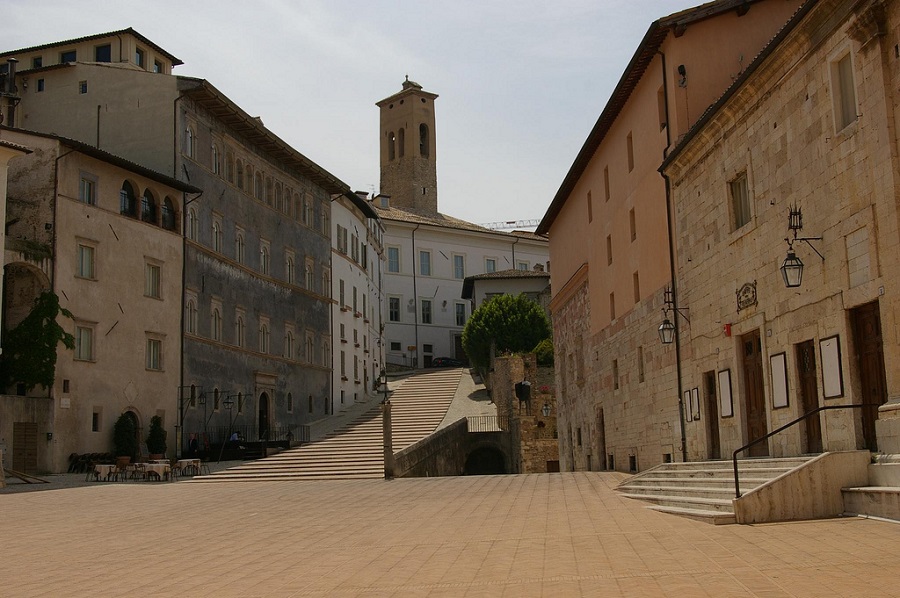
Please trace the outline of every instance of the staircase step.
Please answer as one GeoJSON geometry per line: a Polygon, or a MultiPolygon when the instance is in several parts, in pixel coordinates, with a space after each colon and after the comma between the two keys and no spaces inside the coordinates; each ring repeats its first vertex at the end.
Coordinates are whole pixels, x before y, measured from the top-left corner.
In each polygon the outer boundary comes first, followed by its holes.
{"type": "Polygon", "coordinates": [[[900,521],[900,487],[870,486],[866,487],[843,488],[842,493],[844,504],[844,515],[867,515],[900,521]]]}
{"type": "Polygon", "coordinates": [[[636,495],[649,496],[653,495],[680,496],[717,499],[718,498],[731,498],[734,494],[734,487],[692,487],[661,485],[651,486],[642,486],[626,485],[620,487],[620,490],[632,495],[636,495]]]}
{"type": "Polygon", "coordinates": [[[733,513],[732,500],[728,499],[705,498],[701,497],[685,496],[657,495],[622,493],[621,496],[628,498],[650,502],[663,506],[689,508],[704,510],[733,513]]]}
{"type": "Polygon", "coordinates": [[[652,505],[645,508],[665,513],[672,514],[715,525],[727,525],[736,523],[736,519],[733,513],[690,508],[656,505],[652,505]]]}

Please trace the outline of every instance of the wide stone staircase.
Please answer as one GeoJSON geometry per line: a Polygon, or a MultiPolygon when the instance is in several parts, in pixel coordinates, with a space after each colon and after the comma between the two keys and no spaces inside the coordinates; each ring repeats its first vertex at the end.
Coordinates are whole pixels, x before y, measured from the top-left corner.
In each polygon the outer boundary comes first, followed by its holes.
{"type": "MultiPolygon", "coordinates": [[[[381,405],[375,403],[354,420],[328,434],[305,445],[208,475],[192,478],[196,482],[252,481],[381,478],[384,473],[381,405]]],[[[433,433],[444,418],[459,385],[463,369],[443,369],[412,376],[402,381],[393,391],[390,398],[392,406],[392,439],[394,452],[398,452],[433,433]]]]}
{"type": "MultiPolygon", "coordinates": [[[[663,464],[634,476],[618,486],[617,490],[625,497],[646,501],[652,504],[650,508],[715,524],[730,524],[736,521],[732,499],[736,496],[732,461],[706,461],[663,464]]],[[[740,487],[743,495],[807,463],[814,457],[746,459],[738,461],[740,487]]]]}

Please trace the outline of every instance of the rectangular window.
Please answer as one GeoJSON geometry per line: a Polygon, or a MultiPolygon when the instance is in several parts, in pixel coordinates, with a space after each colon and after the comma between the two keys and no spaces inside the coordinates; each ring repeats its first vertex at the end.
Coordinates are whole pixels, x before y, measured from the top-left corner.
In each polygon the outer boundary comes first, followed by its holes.
{"type": "Polygon", "coordinates": [[[146,343],[146,369],[159,371],[162,370],[162,340],[149,338],[146,343]]]}
{"type": "Polygon", "coordinates": [[[730,194],[732,213],[733,230],[737,230],[747,224],[751,218],[747,176],[746,173],[743,173],[729,183],[730,194]]]}
{"type": "Polygon", "coordinates": [[[431,253],[428,251],[420,251],[419,255],[420,259],[420,274],[423,276],[431,276],[431,253]]]}
{"type": "Polygon", "coordinates": [[[401,351],[401,343],[398,341],[391,341],[390,344],[390,351],[401,351]]]}
{"type": "Polygon", "coordinates": [[[77,360],[90,361],[94,361],[93,340],[93,328],[84,326],[76,326],[75,335],[75,353],[74,358],[77,360]]]}
{"type": "Polygon", "coordinates": [[[140,48],[136,48],[135,53],[135,64],[140,67],[144,69],[145,61],[145,55],[144,51],[140,48]]]}
{"type": "Polygon", "coordinates": [[[611,235],[606,236],[607,264],[610,265],[613,263],[612,246],[611,235]]]}
{"type": "Polygon", "coordinates": [[[359,262],[359,238],[355,235],[351,235],[351,256],[354,262],[357,263],[359,262]]]}
{"type": "Polygon", "coordinates": [[[88,90],[88,85],[86,80],[84,80],[79,82],[79,93],[82,94],[86,94],[88,90]]]}
{"type": "Polygon", "coordinates": [[[394,322],[400,322],[400,297],[389,297],[389,321],[394,322]]]}
{"type": "Polygon", "coordinates": [[[60,53],[60,63],[64,63],[75,62],[77,58],[76,50],[67,50],[69,51],[64,51],[60,53]]]}
{"type": "Polygon", "coordinates": [[[77,253],[76,276],[82,278],[91,279],[95,279],[95,264],[94,259],[95,251],[94,247],[82,244],[78,244],[77,249],[77,253]]]}
{"type": "Polygon", "coordinates": [[[342,278],[339,282],[339,306],[342,307],[346,306],[345,299],[345,282],[342,278]]]}
{"type": "Polygon", "coordinates": [[[154,60],[153,72],[156,73],[163,73],[163,64],[159,61],[154,60]]]}
{"type": "Polygon", "coordinates": [[[608,201],[610,198],[610,185],[609,172],[609,168],[607,165],[604,169],[604,183],[605,201],[608,201]]]}
{"type": "Polygon", "coordinates": [[[496,272],[496,259],[490,258],[486,258],[485,263],[485,272],[488,273],[496,272]]]}
{"type": "Polygon", "coordinates": [[[159,265],[155,264],[147,263],[145,269],[145,296],[159,299],[161,296],[161,269],[159,265]]]}
{"type": "Polygon", "coordinates": [[[636,225],[635,210],[636,209],[632,208],[629,213],[629,217],[631,240],[632,242],[636,240],[636,225]]]}
{"type": "Polygon", "coordinates": [[[42,56],[37,56],[39,57],[33,57],[32,60],[32,68],[41,68],[42,66],[42,56]]]}
{"type": "Polygon", "coordinates": [[[633,140],[633,136],[631,132],[629,132],[626,139],[627,151],[628,172],[633,171],[634,167],[634,155],[633,140]]]}
{"type": "Polygon", "coordinates": [[[91,432],[100,432],[100,412],[96,410],[92,412],[92,417],[91,432]]]}
{"type": "Polygon", "coordinates": [[[588,222],[591,223],[593,219],[592,194],[590,190],[587,193],[587,206],[588,222]]]}
{"type": "Polygon", "coordinates": [[[387,252],[388,272],[395,273],[400,273],[400,249],[397,247],[388,247],[387,252]]]}
{"type": "Polygon", "coordinates": [[[528,262],[519,261],[521,262],[517,262],[516,269],[520,271],[527,271],[529,270],[529,266],[528,262]]]}
{"type": "Polygon", "coordinates": [[[104,44],[106,45],[97,46],[95,49],[95,62],[104,62],[106,63],[111,62],[111,44],[104,44]]]}
{"type": "Polygon", "coordinates": [[[86,173],[81,174],[79,189],[79,200],[84,203],[92,205],[96,205],[97,177],[86,173]]]}
{"type": "Polygon", "coordinates": [[[635,304],[639,302],[641,297],[640,290],[639,274],[637,271],[633,273],[633,282],[634,300],[635,304]]]}
{"type": "Polygon", "coordinates": [[[41,78],[37,80],[37,92],[43,92],[45,88],[45,79],[41,78]]]}
{"type": "Polygon", "coordinates": [[[457,303],[455,307],[456,325],[459,326],[464,326],[466,322],[466,307],[464,303],[457,303]]]}
{"type": "Polygon", "coordinates": [[[465,279],[465,260],[463,255],[457,255],[453,255],[454,273],[454,278],[459,279],[465,279]]]}
{"type": "Polygon", "coordinates": [[[616,318],[615,299],[615,293],[610,293],[609,297],[609,301],[610,319],[613,320],[616,318]]]}
{"type": "Polygon", "coordinates": [[[857,120],[856,98],[855,87],[851,55],[849,52],[832,64],[832,82],[834,97],[835,127],[838,132],[857,120]]]}
{"type": "Polygon", "coordinates": [[[347,229],[339,225],[337,227],[337,248],[339,252],[346,255],[348,252],[348,233],[347,229]]]}
{"type": "Polygon", "coordinates": [[[432,324],[432,301],[429,299],[422,299],[421,302],[421,319],[423,324],[432,324]]]}
{"type": "Polygon", "coordinates": [[[620,386],[619,381],[619,375],[618,360],[612,360],[612,370],[613,386],[614,390],[618,390],[620,386]]]}
{"type": "Polygon", "coordinates": [[[640,383],[643,383],[645,381],[644,358],[643,351],[643,347],[639,345],[637,354],[638,364],[638,378],[640,383]]]}

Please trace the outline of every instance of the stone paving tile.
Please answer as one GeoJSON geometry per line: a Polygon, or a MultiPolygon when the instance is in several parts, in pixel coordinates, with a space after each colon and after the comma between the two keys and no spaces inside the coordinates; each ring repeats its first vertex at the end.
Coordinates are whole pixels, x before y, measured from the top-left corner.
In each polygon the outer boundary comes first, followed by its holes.
{"type": "Polygon", "coordinates": [[[749,526],[714,526],[655,512],[612,492],[622,474],[582,473],[415,479],[192,484],[103,484],[42,492],[0,494],[0,518],[2,522],[0,596],[91,596],[294,597],[395,596],[573,596],[756,597],[900,596],[894,560],[900,541],[900,524],[857,518],[749,526]]]}

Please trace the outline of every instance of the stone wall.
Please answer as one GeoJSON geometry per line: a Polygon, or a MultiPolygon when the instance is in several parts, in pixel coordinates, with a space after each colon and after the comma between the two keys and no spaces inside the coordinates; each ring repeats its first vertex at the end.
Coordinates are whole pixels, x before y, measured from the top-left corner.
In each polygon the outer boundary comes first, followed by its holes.
{"type": "Polygon", "coordinates": [[[395,477],[417,477],[456,476],[463,475],[467,456],[471,447],[466,418],[462,419],[395,454],[395,477]]]}

